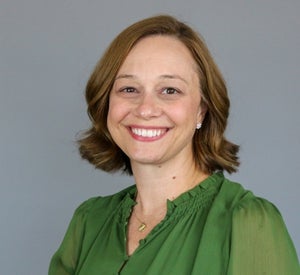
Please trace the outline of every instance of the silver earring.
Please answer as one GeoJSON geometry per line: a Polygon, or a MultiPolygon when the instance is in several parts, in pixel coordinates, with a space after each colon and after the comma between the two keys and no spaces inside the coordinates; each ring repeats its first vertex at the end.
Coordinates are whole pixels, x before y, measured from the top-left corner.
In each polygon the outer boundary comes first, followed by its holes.
{"type": "Polygon", "coordinates": [[[196,128],[196,129],[200,129],[202,125],[201,123],[197,123],[196,128]]]}

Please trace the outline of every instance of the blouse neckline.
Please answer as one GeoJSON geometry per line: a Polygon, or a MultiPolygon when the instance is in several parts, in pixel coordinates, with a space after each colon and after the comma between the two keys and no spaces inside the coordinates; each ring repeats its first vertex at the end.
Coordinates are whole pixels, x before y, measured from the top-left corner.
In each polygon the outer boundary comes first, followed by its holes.
{"type": "MultiPolygon", "coordinates": [[[[215,172],[197,185],[191,189],[183,193],[173,200],[167,200],[167,213],[165,219],[162,221],[176,219],[183,215],[186,215],[193,212],[198,209],[206,206],[211,203],[213,199],[217,193],[220,187],[222,180],[224,176],[222,172],[215,172]]],[[[132,209],[134,205],[136,205],[135,197],[136,191],[136,186],[134,185],[129,188],[120,205],[119,212],[119,220],[122,224],[126,224],[131,214],[132,209]]]]}

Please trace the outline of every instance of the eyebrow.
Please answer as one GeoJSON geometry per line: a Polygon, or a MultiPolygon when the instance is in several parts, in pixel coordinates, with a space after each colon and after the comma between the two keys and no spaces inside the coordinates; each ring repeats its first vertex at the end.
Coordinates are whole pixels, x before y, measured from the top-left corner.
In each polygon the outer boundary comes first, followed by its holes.
{"type": "MultiPolygon", "coordinates": [[[[187,85],[188,83],[188,81],[179,75],[175,74],[173,75],[165,74],[158,77],[161,79],[178,79],[186,83],[187,85]]],[[[134,75],[128,74],[120,74],[122,75],[118,75],[115,79],[115,80],[120,79],[133,79],[138,78],[134,75]]]]}
{"type": "Polygon", "coordinates": [[[165,79],[178,79],[186,83],[187,85],[188,83],[188,81],[179,75],[173,74],[175,75],[169,75],[165,74],[167,75],[162,75],[158,78],[165,79]]]}
{"type": "Polygon", "coordinates": [[[125,79],[129,79],[136,78],[134,75],[126,74],[120,74],[122,75],[118,75],[115,79],[115,80],[125,78],[125,79]]]}

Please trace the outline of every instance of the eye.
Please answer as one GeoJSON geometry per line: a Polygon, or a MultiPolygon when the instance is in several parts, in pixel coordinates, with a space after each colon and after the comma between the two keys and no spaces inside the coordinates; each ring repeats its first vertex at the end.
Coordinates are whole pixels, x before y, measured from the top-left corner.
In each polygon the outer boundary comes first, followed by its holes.
{"type": "Polygon", "coordinates": [[[176,94],[180,92],[176,89],[171,87],[166,87],[168,88],[164,88],[162,92],[164,94],[176,94]]]}
{"type": "Polygon", "coordinates": [[[119,91],[126,93],[132,93],[136,92],[136,89],[132,87],[127,87],[123,88],[119,91]]]}

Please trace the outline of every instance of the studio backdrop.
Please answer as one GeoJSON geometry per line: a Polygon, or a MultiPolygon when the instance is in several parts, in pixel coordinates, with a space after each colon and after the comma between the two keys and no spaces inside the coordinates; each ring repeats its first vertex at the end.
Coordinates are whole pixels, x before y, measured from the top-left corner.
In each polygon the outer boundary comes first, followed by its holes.
{"type": "Polygon", "coordinates": [[[46,274],[50,258],[59,245],[75,208],[82,202],[92,196],[111,194],[133,183],[132,178],[119,175],[109,175],[94,168],[80,159],[76,144],[76,136],[89,125],[84,98],[85,84],[98,59],[111,41],[120,31],[137,20],[157,14],[168,13],[186,22],[199,31],[205,39],[226,80],[231,100],[231,109],[227,134],[228,138],[241,145],[241,166],[239,172],[228,177],[241,183],[256,194],[273,202],[280,209],[299,255],[300,251],[300,221],[299,217],[300,197],[300,83],[299,78],[300,50],[300,0],[265,0],[241,1],[229,0],[147,1],[129,0],[125,1],[33,0],[0,0],[0,160],[0,219],[1,223],[0,246],[0,274],[23,275],[46,274]]]}

